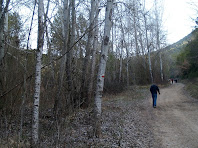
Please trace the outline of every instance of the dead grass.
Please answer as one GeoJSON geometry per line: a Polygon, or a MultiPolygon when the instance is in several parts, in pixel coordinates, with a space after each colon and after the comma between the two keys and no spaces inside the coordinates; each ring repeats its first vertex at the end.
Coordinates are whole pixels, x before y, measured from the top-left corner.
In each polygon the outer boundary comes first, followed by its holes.
{"type": "MultiPolygon", "coordinates": [[[[80,109],[66,117],[63,117],[59,126],[57,125],[55,120],[52,115],[52,110],[47,110],[41,112],[40,117],[40,147],[85,147],[83,148],[93,147],[141,147],[140,143],[144,145],[144,147],[149,145],[151,134],[149,124],[145,121],[147,121],[143,115],[142,110],[144,113],[145,107],[144,103],[149,93],[149,86],[132,86],[127,90],[123,91],[123,92],[116,95],[110,95],[106,94],[103,98],[102,107],[102,138],[100,139],[92,138],[93,127],[92,126],[92,108],[84,109],[80,109]]],[[[27,137],[20,141],[19,142],[18,135],[18,129],[12,129],[12,136],[9,136],[7,140],[3,134],[4,132],[2,131],[0,136],[4,138],[0,142],[0,147],[30,147],[31,131],[31,116],[30,107],[25,111],[26,115],[24,130],[24,135],[27,137]]],[[[15,123],[16,127],[18,127],[20,123],[15,123]]],[[[12,122],[17,122],[14,118],[12,122]]],[[[4,129],[3,127],[0,128],[4,129]]]]}
{"type": "Polygon", "coordinates": [[[196,79],[184,80],[183,81],[184,85],[185,83],[185,88],[186,90],[190,95],[191,96],[194,98],[198,99],[198,78],[194,78],[196,79]]]}

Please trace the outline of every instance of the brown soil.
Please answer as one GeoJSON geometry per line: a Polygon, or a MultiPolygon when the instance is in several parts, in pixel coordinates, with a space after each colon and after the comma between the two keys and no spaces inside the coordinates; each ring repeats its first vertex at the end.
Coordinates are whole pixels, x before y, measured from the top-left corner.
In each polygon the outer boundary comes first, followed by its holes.
{"type": "MultiPolygon", "coordinates": [[[[151,122],[153,126],[154,131],[155,143],[162,148],[197,148],[198,146],[198,139],[197,141],[198,133],[198,100],[192,98],[187,95],[184,90],[184,85],[180,83],[176,83],[178,84],[174,84],[167,88],[161,89],[161,95],[158,95],[157,104],[157,108],[153,109],[152,108],[153,119],[151,122]]],[[[151,104],[151,99],[150,102],[151,104]]]]}
{"type": "MultiPolygon", "coordinates": [[[[142,87],[134,86],[122,93],[115,95],[110,95],[103,97],[102,110],[102,137],[99,139],[91,137],[93,133],[92,124],[93,116],[92,109],[80,110],[77,111],[63,120],[59,126],[51,115],[50,111],[42,112],[40,122],[40,147],[43,148],[59,147],[94,148],[99,148],[103,147],[108,148],[198,148],[198,100],[192,98],[187,95],[184,90],[184,84],[177,83],[165,88],[161,88],[161,95],[158,95],[157,104],[157,108],[153,108],[151,95],[149,91],[149,87],[142,87]]],[[[24,139],[19,143],[17,139],[18,134],[19,118],[13,120],[11,128],[7,129],[3,117],[0,121],[0,147],[30,147],[31,131],[31,110],[29,109],[25,112],[26,114],[24,120],[24,139]]]]}

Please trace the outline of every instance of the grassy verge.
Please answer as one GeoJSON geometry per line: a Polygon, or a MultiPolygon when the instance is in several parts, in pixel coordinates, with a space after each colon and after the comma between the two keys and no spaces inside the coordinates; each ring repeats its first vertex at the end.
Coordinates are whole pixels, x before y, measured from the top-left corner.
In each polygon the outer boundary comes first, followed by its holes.
{"type": "Polygon", "coordinates": [[[185,89],[190,95],[191,96],[194,98],[198,99],[198,78],[194,78],[196,79],[184,80],[183,81],[184,85],[185,83],[185,89]]]}
{"type": "Polygon", "coordinates": [[[104,101],[111,101],[126,100],[124,101],[129,100],[127,101],[139,99],[144,99],[147,94],[150,93],[149,90],[149,86],[130,86],[129,88],[125,90],[120,93],[115,94],[111,95],[113,94],[105,94],[103,98],[104,101]]]}

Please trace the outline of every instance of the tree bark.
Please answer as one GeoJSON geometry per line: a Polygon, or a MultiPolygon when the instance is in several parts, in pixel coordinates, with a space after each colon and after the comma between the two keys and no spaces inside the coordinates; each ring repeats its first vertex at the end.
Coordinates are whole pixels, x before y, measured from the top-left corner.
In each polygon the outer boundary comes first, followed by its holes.
{"type": "Polygon", "coordinates": [[[90,16],[89,21],[90,19],[89,26],[88,40],[86,44],[85,51],[86,51],[84,60],[82,69],[82,73],[81,88],[81,102],[83,105],[84,106],[88,106],[89,102],[88,97],[88,81],[89,75],[88,71],[89,73],[90,57],[90,52],[93,47],[93,41],[94,37],[93,34],[94,20],[94,16],[96,9],[96,0],[91,0],[91,7],[90,16]]]}
{"type": "Polygon", "coordinates": [[[5,16],[8,10],[8,5],[9,7],[10,0],[7,0],[6,3],[5,7],[3,9],[3,0],[0,0],[0,65],[2,62],[2,60],[5,54],[4,51],[5,53],[4,49],[5,51],[4,46],[4,41],[5,43],[4,39],[4,35],[3,32],[4,34],[5,20],[5,16]]]}
{"type": "Polygon", "coordinates": [[[122,38],[121,43],[121,49],[120,53],[121,51],[120,56],[120,62],[119,75],[119,83],[121,83],[122,75],[122,62],[123,64],[122,60],[123,61],[122,57],[123,53],[123,44],[124,40],[122,38]]]}
{"type": "Polygon", "coordinates": [[[64,0],[63,4],[64,6],[62,16],[62,31],[64,42],[64,43],[61,54],[64,56],[61,59],[60,71],[58,83],[58,90],[57,95],[55,100],[54,109],[55,112],[57,116],[58,114],[58,109],[61,109],[62,107],[60,101],[61,103],[62,98],[62,94],[63,80],[65,73],[66,64],[67,58],[66,51],[67,53],[68,36],[69,24],[69,18],[70,14],[69,11],[68,0],[64,0]]]}
{"type": "Polygon", "coordinates": [[[32,142],[33,146],[37,146],[39,143],[39,117],[40,95],[41,77],[41,61],[43,48],[44,38],[44,23],[43,19],[44,15],[44,7],[43,0],[39,0],[38,3],[38,34],[37,43],[36,60],[36,65],[35,80],[35,84],[34,101],[33,111],[32,128],[32,142]]]}
{"type": "Polygon", "coordinates": [[[147,40],[149,40],[148,37],[148,31],[147,26],[148,28],[147,23],[147,21],[146,14],[143,14],[144,18],[145,31],[146,39],[146,43],[148,54],[148,59],[149,69],[150,75],[151,83],[153,83],[153,79],[152,68],[151,62],[150,49],[149,41],[147,40]]]}
{"type": "Polygon", "coordinates": [[[92,55],[91,70],[90,80],[88,92],[88,98],[89,96],[88,100],[91,100],[93,93],[93,85],[95,72],[96,58],[96,53],[98,46],[98,26],[95,25],[97,25],[98,23],[98,12],[99,14],[98,6],[99,0],[96,0],[95,3],[96,7],[95,5],[95,16],[94,25],[95,27],[96,26],[95,28],[93,33],[94,39],[93,44],[92,55]]]}
{"type": "Polygon", "coordinates": [[[75,0],[70,0],[71,14],[71,24],[70,31],[71,29],[70,35],[68,40],[70,41],[69,44],[69,48],[67,50],[67,58],[66,67],[67,83],[68,88],[67,97],[68,101],[69,111],[70,113],[73,109],[73,99],[72,92],[73,88],[72,73],[72,62],[73,54],[73,50],[71,49],[75,41],[75,26],[76,28],[75,24],[76,22],[75,18],[76,20],[75,7],[75,0]]]}
{"type": "Polygon", "coordinates": [[[132,11],[133,15],[133,26],[134,32],[135,44],[136,52],[136,56],[139,56],[140,53],[138,43],[137,27],[136,14],[136,5],[135,1],[137,0],[133,0],[133,7],[132,11]]]}
{"type": "MultiPolygon", "coordinates": [[[[157,40],[156,38],[157,41],[156,45],[157,43],[157,50],[160,50],[160,20],[159,16],[158,5],[157,0],[155,0],[155,15],[156,19],[155,17],[156,21],[156,33],[157,35],[156,36],[157,40]]],[[[161,81],[163,81],[163,66],[162,62],[161,51],[159,55],[160,61],[160,67],[161,81]]]]}
{"type": "Polygon", "coordinates": [[[99,66],[97,80],[96,90],[95,99],[95,118],[94,133],[96,137],[100,137],[101,133],[101,108],[102,98],[104,83],[104,79],[105,75],[106,65],[108,53],[109,46],[110,32],[112,25],[111,19],[112,17],[112,13],[113,1],[115,0],[107,0],[107,3],[105,15],[105,20],[104,33],[101,50],[101,53],[99,66]]]}

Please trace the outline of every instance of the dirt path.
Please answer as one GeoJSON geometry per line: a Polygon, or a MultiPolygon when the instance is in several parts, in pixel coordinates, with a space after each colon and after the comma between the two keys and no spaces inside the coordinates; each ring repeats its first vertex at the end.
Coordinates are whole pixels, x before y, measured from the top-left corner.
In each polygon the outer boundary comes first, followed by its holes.
{"type": "MultiPolygon", "coordinates": [[[[154,131],[154,136],[156,139],[156,143],[160,143],[162,148],[197,148],[198,146],[198,139],[197,141],[198,135],[198,100],[196,100],[192,98],[187,97],[184,93],[183,89],[184,85],[179,83],[175,84],[174,84],[167,88],[161,89],[161,95],[158,95],[157,106],[157,108],[151,111],[153,115],[152,118],[153,127],[154,131]]],[[[150,103],[152,104],[151,100],[150,103]]]]}

